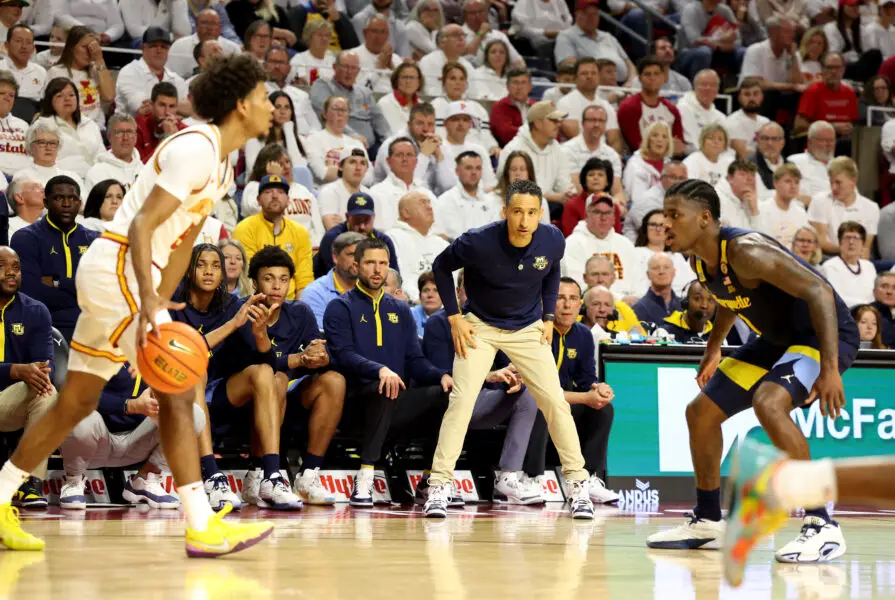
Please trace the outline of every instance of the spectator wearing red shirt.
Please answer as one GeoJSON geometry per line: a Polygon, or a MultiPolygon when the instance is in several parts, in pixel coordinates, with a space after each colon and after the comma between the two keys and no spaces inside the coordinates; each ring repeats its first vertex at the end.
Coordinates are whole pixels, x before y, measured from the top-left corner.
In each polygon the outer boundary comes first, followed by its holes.
{"type": "Polygon", "coordinates": [[[160,82],[152,88],[150,101],[152,109],[149,114],[141,115],[136,118],[137,128],[137,139],[136,148],[140,154],[141,160],[145,163],[149,160],[162,140],[187,127],[177,116],[178,95],[175,86],[169,82],[160,82]]]}
{"type": "MultiPolygon", "coordinates": [[[[598,158],[590,158],[580,170],[579,178],[581,186],[581,192],[566,203],[562,214],[561,227],[564,236],[568,237],[573,231],[576,225],[586,217],[586,207],[588,198],[592,195],[608,195],[613,186],[614,177],[611,162],[598,158]]],[[[626,212],[618,202],[614,202],[615,218],[614,230],[620,234],[622,230],[622,221],[626,212]]]]}
{"type": "Polygon", "coordinates": [[[620,129],[629,148],[634,149],[640,148],[642,139],[650,125],[657,121],[664,121],[671,127],[674,146],[674,155],[682,155],[685,151],[684,137],[681,116],[676,106],[666,99],[659,96],[659,92],[665,81],[664,65],[654,56],[648,56],[638,63],[639,80],[641,84],[641,92],[625,99],[619,106],[617,115],[620,129]]]}
{"type": "Polygon", "coordinates": [[[794,126],[794,136],[806,132],[813,122],[822,120],[831,123],[840,139],[851,136],[854,122],[858,119],[858,101],[856,93],[849,86],[841,84],[845,70],[845,61],[839,53],[829,53],[824,57],[823,64],[822,81],[810,85],[802,94],[794,126]]]}
{"type": "Polygon", "coordinates": [[[519,129],[526,120],[528,107],[533,103],[529,97],[532,90],[532,81],[530,72],[526,68],[514,67],[507,71],[507,83],[508,95],[492,105],[490,114],[491,132],[502,147],[515,137],[519,129]]]}

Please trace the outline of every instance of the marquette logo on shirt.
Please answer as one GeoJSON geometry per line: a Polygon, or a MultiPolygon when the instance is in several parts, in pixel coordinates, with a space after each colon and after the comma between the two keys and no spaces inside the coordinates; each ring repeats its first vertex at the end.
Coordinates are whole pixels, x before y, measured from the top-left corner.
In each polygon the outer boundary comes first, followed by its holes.
{"type": "Polygon", "coordinates": [[[545,256],[538,256],[534,258],[533,266],[535,269],[542,270],[546,269],[547,265],[548,265],[548,261],[545,256]]]}
{"type": "Polygon", "coordinates": [[[294,248],[292,244],[291,243],[287,243],[286,245],[285,243],[284,249],[287,253],[292,254],[294,253],[294,248]]]}
{"type": "Polygon", "coordinates": [[[733,311],[743,310],[752,307],[751,298],[747,297],[737,296],[733,299],[727,299],[715,298],[718,304],[733,311]]]}
{"type": "Polygon", "coordinates": [[[577,350],[572,348],[568,348],[566,354],[568,359],[575,359],[577,356],[577,350]]]}
{"type": "Polygon", "coordinates": [[[389,322],[392,323],[397,324],[399,321],[398,314],[389,312],[387,315],[389,322]]]}
{"type": "Polygon", "coordinates": [[[11,329],[12,333],[16,335],[24,335],[24,331],[25,332],[23,323],[11,323],[11,329]]]}
{"type": "Polygon", "coordinates": [[[81,255],[85,254],[88,248],[88,246],[78,246],[79,254],[81,255]]]}

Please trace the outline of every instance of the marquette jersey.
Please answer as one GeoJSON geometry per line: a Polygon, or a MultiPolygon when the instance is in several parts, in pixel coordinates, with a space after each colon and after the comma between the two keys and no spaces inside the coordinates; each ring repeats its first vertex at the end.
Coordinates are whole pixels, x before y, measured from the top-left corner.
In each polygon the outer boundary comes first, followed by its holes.
{"type": "Polygon", "coordinates": [[[134,184],[127,193],[113,220],[107,227],[107,232],[126,238],[130,224],[157,184],[182,202],[171,216],[158,227],[153,235],[151,247],[153,263],[160,268],[164,268],[172,251],[176,248],[192,227],[196,226],[210,214],[217,201],[226,194],[233,180],[233,169],[228,156],[221,163],[221,145],[220,132],[215,125],[204,124],[187,128],[164,140],[143,168],[134,184]]]}
{"type": "MultiPolygon", "coordinates": [[[[815,334],[807,303],[766,282],[762,282],[754,289],[744,287],[728,262],[727,248],[730,241],[740,236],[756,232],[744,229],[722,226],[720,230],[720,259],[719,272],[712,276],[701,259],[695,258],[695,268],[699,281],[712,293],[718,304],[737,314],[754,331],[764,339],[775,344],[788,345],[792,340],[815,334]]],[[[830,285],[834,296],[840,337],[858,337],[857,327],[844,301],[830,285]]],[[[760,234],[798,260],[802,265],[823,277],[809,264],[789,251],[770,236],[760,234]]]]}

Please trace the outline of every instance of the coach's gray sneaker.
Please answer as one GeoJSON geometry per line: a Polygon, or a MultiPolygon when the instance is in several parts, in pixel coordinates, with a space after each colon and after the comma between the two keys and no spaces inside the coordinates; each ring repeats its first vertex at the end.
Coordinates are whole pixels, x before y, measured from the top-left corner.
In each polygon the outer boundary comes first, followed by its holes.
{"type": "Polygon", "coordinates": [[[424,516],[428,518],[445,518],[447,514],[448,499],[450,499],[452,484],[437,485],[430,485],[428,491],[428,496],[424,508],[424,516]]]}
{"type": "Polygon", "coordinates": [[[594,517],[594,506],[589,496],[587,480],[579,481],[569,480],[567,483],[567,500],[572,519],[592,520],[594,517]]]}

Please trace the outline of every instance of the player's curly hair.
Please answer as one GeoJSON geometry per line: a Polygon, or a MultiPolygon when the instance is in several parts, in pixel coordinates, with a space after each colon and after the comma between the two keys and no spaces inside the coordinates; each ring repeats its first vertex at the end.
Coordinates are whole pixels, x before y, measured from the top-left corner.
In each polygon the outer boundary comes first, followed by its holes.
{"type": "Polygon", "coordinates": [[[205,71],[199,74],[190,85],[190,92],[195,110],[198,115],[214,124],[218,124],[236,108],[237,102],[246,98],[258,84],[266,81],[266,75],[256,59],[246,52],[214,58],[210,61],[205,71]]]}
{"type": "Polygon", "coordinates": [[[708,183],[704,181],[696,179],[689,179],[674,184],[665,192],[665,197],[681,196],[690,201],[700,204],[709,211],[715,221],[720,220],[720,200],[718,195],[714,188],[708,183]]]}
{"type": "Polygon", "coordinates": [[[202,243],[195,246],[192,250],[189,266],[183,278],[181,289],[181,301],[190,304],[190,292],[198,286],[196,282],[196,271],[199,259],[204,252],[211,252],[217,256],[221,269],[221,281],[215,290],[211,301],[208,307],[208,313],[218,314],[228,307],[235,299],[228,291],[226,281],[225,260],[222,250],[214,244],[202,243]]]}
{"type": "Polygon", "coordinates": [[[280,267],[284,267],[289,270],[290,278],[294,277],[295,271],[295,265],[293,260],[286,251],[276,246],[265,246],[254,255],[249,264],[249,278],[257,283],[260,270],[264,268],[280,267]]]}
{"type": "Polygon", "coordinates": [[[535,182],[528,180],[519,180],[508,185],[505,195],[505,204],[509,206],[511,198],[515,195],[519,194],[536,196],[538,199],[542,199],[542,192],[540,187],[535,182]]]}

